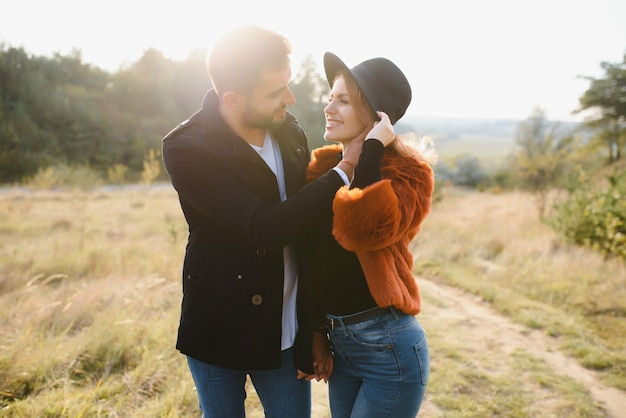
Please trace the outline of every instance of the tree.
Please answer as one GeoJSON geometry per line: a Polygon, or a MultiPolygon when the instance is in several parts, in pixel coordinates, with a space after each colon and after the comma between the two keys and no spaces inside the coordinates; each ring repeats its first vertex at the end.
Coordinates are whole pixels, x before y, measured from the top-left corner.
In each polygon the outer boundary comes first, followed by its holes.
{"type": "Polygon", "coordinates": [[[488,181],[489,177],[481,165],[479,160],[475,157],[465,154],[456,158],[455,163],[457,169],[454,175],[454,184],[459,186],[470,187],[474,188],[484,184],[488,181]]]}
{"type": "Polygon", "coordinates": [[[319,74],[316,70],[316,66],[312,56],[310,54],[302,64],[293,84],[290,86],[296,98],[296,103],[290,107],[290,111],[294,113],[307,135],[311,148],[314,149],[327,144],[323,138],[325,122],[324,109],[326,100],[329,90],[327,83],[319,74]]]}
{"type": "Polygon", "coordinates": [[[108,82],[108,74],[81,62],[80,54],[76,52],[66,57],[56,54],[51,58],[29,56],[23,49],[9,48],[4,51],[0,45],[0,166],[0,181],[11,182],[32,175],[40,168],[58,162],[75,163],[85,159],[84,152],[93,150],[92,145],[99,140],[100,111],[96,98],[105,88],[108,82]]]}
{"type": "Polygon", "coordinates": [[[547,201],[547,195],[550,189],[556,185],[574,161],[575,138],[570,134],[560,134],[558,123],[552,123],[547,120],[543,111],[537,107],[530,117],[518,125],[515,140],[518,151],[512,156],[513,167],[516,173],[520,186],[537,194],[540,217],[544,217],[547,201]]]}
{"type": "MultiPolygon", "coordinates": [[[[56,165],[87,166],[103,176],[107,175],[136,177],[145,171],[145,155],[160,148],[162,136],[200,107],[203,97],[210,86],[203,50],[197,50],[184,62],[171,61],[156,49],[148,49],[139,60],[112,74],[82,62],[81,52],[75,51],[66,56],[55,54],[51,57],[33,56],[22,49],[6,47],[0,42],[0,183],[16,182],[31,177],[41,170],[56,165]]],[[[295,114],[309,137],[312,149],[323,145],[324,119],[323,110],[328,92],[327,82],[316,72],[314,60],[309,56],[302,66],[292,85],[298,103],[290,109],[295,114]]]]}
{"type": "Polygon", "coordinates": [[[594,117],[589,118],[585,123],[588,127],[599,132],[595,139],[607,145],[609,163],[615,162],[621,158],[621,149],[626,141],[626,54],[624,54],[623,63],[612,64],[602,61],[601,66],[605,73],[605,77],[597,79],[590,77],[583,77],[591,82],[589,89],[579,98],[580,108],[575,113],[590,109],[597,110],[594,117]]]}

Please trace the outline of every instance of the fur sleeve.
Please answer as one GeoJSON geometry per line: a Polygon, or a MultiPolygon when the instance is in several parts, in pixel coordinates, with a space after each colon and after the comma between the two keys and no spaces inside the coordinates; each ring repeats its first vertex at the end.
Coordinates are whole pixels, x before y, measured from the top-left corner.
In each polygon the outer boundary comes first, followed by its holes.
{"type": "Polygon", "coordinates": [[[306,175],[306,182],[308,183],[318,178],[337,165],[341,159],[342,148],[337,145],[328,145],[323,147],[315,149],[312,152],[311,160],[307,168],[306,175]]]}
{"type": "Polygon", "coordinates": [[[333,202],[334,217],[333,222],[333,233],[338,242],[349,251],[374,251],[388,246],[406,237],[411,239],[416,235],[423,220],[429,212],[434,184],[434,179],[431,167],[412,158],[394,155],[384,157],[381,169],[382,180],[363,189],[342,187],[337,193],[333,202]]]}

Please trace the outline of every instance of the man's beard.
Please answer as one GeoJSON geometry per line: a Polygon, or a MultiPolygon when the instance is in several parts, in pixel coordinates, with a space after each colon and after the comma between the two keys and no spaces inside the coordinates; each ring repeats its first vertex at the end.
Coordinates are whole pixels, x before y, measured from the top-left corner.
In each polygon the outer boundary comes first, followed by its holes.
{"type": "Polygon", "coordinates": [[[253,110],[247,110],[243,115],[243,123],[246,127],[250,128],[259,129],[275,129],[283,126],[286,121],[286,115],[279,119],[274,119],[274,113],[267,115],[261,114],[253,110]]]}

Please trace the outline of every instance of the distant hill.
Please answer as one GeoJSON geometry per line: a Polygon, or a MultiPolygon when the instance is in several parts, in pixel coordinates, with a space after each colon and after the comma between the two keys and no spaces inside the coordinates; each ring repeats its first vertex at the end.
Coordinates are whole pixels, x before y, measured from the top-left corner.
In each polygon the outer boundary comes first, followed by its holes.
{"type": "MultiPolygon", "coordinates": [[[[405,116],[396,128],[400,132],[412,131],[419,135],[428,135],[432,137],[442,160],[447,161],[452,161],[460,155],[470,155],[478,159],[484,167],[488,169],[497,168],[506,162],[506,158],[514,149],[516,132],[519,124],[523,120],[499,119],[465,119],[443,118],[426,118],[405,116]]],[[[567,127],[572,129],[578,124],[572,123],[558,122],[567,127]]]]}
{"type": "Polygon", "coordinates": [[[466,119],[444,118],[427,118],[406,116],[402,121],[404,125],[410,125],[412,129],[419,134],[432,135],[445,135],[451,138],[463,134],[482,134],[490,136],[501,136],[513,138],[518,125],[522,120],[488,119],[466,119]]]}

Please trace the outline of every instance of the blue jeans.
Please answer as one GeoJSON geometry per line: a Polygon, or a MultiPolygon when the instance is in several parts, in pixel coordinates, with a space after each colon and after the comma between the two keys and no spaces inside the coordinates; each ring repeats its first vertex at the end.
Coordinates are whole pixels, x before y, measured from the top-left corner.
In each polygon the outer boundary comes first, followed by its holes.
{"type": "Polygon", "coordinates": [[[306,417],[311,417],[311,385],[309,381],[297,380],[297,369],[293,363],[293,348],[282,351],[282,367],[278,369],[258,371],[241,371],[228,369],[205,363],[187,356],[189,367],[195,383],[204,418],[242,418],[246,416],[244,402],[246,398],[245,385],[247,375],[249,375],[264,409],[265,417],[277,418],[306,417]]]}
{"type": "Polygon", "coordinates": [[[334,354],[334,369],[329,381],[329,400],[332,418],[367,418],[398,417],[416,418],[421,405],[429,377],[430,359],[425,332],[415,317],[392,308],[390,312],[369,320],[346,326],[340,316],[326,315],[334,320],[334,329],[329,331],[334,354]]]}

